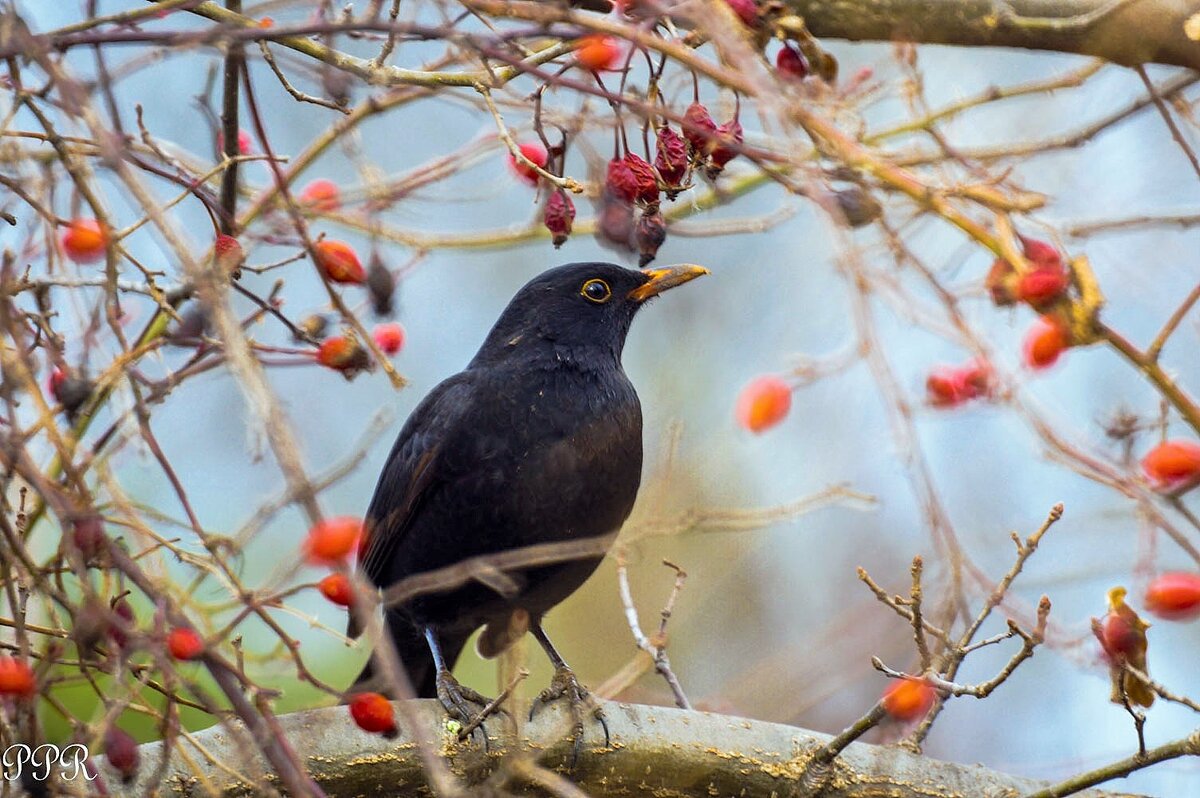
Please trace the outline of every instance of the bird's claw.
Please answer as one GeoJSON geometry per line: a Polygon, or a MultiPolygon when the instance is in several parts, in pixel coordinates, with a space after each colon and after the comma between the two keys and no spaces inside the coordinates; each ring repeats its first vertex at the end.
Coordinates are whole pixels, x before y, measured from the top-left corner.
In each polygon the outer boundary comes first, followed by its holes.
{"type": "Polygon", "coordinates": [[[489,747],[488,736],[486,728],[483,723],[484,712],[490,704],[491,700],[457,681],[449,671],[442,670],[438,673],[436,679],[436,688],[438,700],[450,716],[460,722],[464,728],[472,728],[471,735],[476,730],[481,731],[485,752],[489,747]],[[477,710],[472,708],[472,704],[479,705],[477,710]]]}
{"type": "Polygon", "coordinates": [[[572,755],[569,768],[574,768],[578,760],[583,744],[585,710],[603,727],[605,739],[605,748],[609,747],[611,741],[609,729],[602,707],[580,683],[571,668],[563,667],[556,670],[549,686],[538,695],[530,709],[529,718],[531,722],[538,706],[547,704],[562,698],[566,698],[573,722],[572,727],[572,755]]]}

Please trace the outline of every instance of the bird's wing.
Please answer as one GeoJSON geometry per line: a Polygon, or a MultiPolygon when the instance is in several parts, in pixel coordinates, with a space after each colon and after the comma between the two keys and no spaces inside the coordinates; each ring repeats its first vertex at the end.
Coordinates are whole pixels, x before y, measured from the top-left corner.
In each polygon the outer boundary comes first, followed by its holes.
{"type": "Polygon", "coordinates": [[[368,540],[359,564],[363,574],[375,584],[380,584],[393,554],[427,496],[440,483],[438,462],[441,445],[447,440],[471,405],[472,380],[468,371],[442,382],[418,405],[400,432],[378,481],[366,518],[368,540]]]}

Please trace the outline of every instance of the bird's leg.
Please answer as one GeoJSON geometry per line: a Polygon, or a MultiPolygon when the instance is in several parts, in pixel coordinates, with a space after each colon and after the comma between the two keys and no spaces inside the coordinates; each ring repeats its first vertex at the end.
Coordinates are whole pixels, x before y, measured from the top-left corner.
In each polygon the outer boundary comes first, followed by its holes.
{"type": "Polygon", "coordinates": [[[605,736],[605,748],[611,744],[609,730],[602,708],[580,683],[574,673],[557,651],[538,622],[532,626],[532,633],[548,656],[555,668],[555,672],[550,685],[535,700],[530,711],[531,721],[537,706],[566,697],[573,720],[572,734],[573,746],[570,767],[574,767],[582,748],[584,727],[583,723],[585,710],[602,725],[605,736]]]}
{"type": "Polygon", "coordinates": [[[426,626],[423,631],[436,667],[436,689],[438,699],[449,715],[465,726],[478,727],[482,733],[485,751],[488,747],[488,735],[480,716],[476,722],[477,716],[491,703],[489,699],[470,688],[459,683],[453,676],[448,668],[435,631],[432,627],[426,626]],[[478,704],[480,712],[473,710],[470,704],[478,704]]]}

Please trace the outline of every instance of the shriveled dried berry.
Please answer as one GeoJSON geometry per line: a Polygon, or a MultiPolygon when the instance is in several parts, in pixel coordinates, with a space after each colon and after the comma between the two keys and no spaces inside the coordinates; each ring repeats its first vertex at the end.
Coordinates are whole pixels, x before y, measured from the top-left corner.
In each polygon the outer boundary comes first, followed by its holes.
{"type": "Polygon", "coordinates": [[[133,781],[137,773],[140,757],[137,744],[133,737],[118,727],[112,724],[106,731],[104,739],[104,754],[108,764],[121,776],[122,782],[127,784],[133,781]]]}
{"type": "Polygon", "coordinates": [[[597,235],[600,241],[626,252],[631,248],[635,225],[633,204],[618,198],[606,191],[602,198],[597,217],[597,235]]]}
{"type": "Polygon", "coordinates": [[[792,80],[800,80],[807,76],[810,72],[808,61],[798,49],[791,44],[785,43],[776,56],[775,64],[777,73],[780,77],[792,80]]]}
{"type": "Polygon", "coordinates": [[[744,137],[743,128],[736,118],[716,128],[716,138],[709,144],[709,164],[705,172],[710,179],[715,179],[721,172],[727,163],[737,156],[744,137]]]}
{"type": "Polygon", "coordinates": [[[639,266],[644,267],[656,258],[658,250],[665,241],[667,234],[665,220],[660,212],[644,212],[636,225],[635,239],[639,254],[639,266]]]}
{"type": "Polygon", "coordinates": [[[696,155],[706,154],[709,142],[713,140],[717,130],[717,126],[704,105],[698,102],[693,102],[686,110],[684,116],[683,135],[696,155]]]}
{"type": "Polygon", "coordinates": [[[552,240],[555,248],[559,248],[569,238],[576,212],[573,202],[562,189],[553,192],[548,199],[544,212],[544,224],[552,236],[552,240]]]}
{"type": "Polygon", "coordinates": [[[646,205],[657,204],[659,198],[658,179],[653,167],[646,160],[635,154],[629,153],[625,156],[624,161],[632,174],[636,185],[636,192],[633,198],[636,202],[646,205]]]}
{"type": "Polygon", "coordinates": [[[110,604],[111,616],[109,620],[108,635],[114,645],[120,648],[127,648],[129,641],[129,632],[136,626],[136,616],[131,605],[124,597],[113,598],[110,604]]]}
{"type": "Polygon", "coordinates": [[[677,187],[681,187],[686,180],[689,164],[687,141],[666,124],[657,131],[656,157],[654,165],[663,183],[669,186],[666,190],[669,198],[673,199],[678,192],[677,187]]]}
{"type": "Polygon", "coordinates": [[[108,541],[104,528],[103,519],[97,515],[88,515],[72,520],[70,540],[72,546],[79,551],[85,561],[90,561],[106,550],[108,541]]]}
{"type": "Polygon", "coordinates": [[[619,200],[630,203],[634,202],[639,195],[640,187],[637,177],[627,160],[614,158],[608,162],[606,173],[605,190],[619,200]]]}
{"type": "Polygon", "coordinates": [[[394,296],[396,288],[396,279],[376,252],[372,252],[367,273],[367,288],[371,298],[373,310],[377,316],[387,316],[392,314],[394,310],[394,296]]]}
{"type": "Polygon", "coordinates": [[[879,218],[882,213],[882,206],[876,198],[860,186],[854,185],[834,192],[834,196],[838,206],[847,223],[852,227],[861,227],[869,224],[879,218]]]}

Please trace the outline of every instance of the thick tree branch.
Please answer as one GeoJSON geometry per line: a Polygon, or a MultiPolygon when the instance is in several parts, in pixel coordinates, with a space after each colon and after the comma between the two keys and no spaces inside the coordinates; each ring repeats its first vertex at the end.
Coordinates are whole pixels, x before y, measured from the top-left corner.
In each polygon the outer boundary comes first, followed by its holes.
{"type": "Polygon", "coordinates": [[[927,44],[1011,47],[1066,52],[1099,57],[1123,65],[1154,63],[1200,68],[1200,43],[1188,39],[1184,31],[1185,20],[1200,12],[1200,3],[1190,0],[965,0],[784,0],[789,9],[803,17],[810,31],[817,37],[856,40],[880,40],[905,39],[927,44]]]}
{"type": "MultiPolygon", "coordinates": [[[[833,769],[814,782],[807,763],[830,738],[804,729],[706,713],[640,705],[607,704],[613,747],[603,749],[590,740],[569,778],[592,797],[670,794],[679,798],[706,798],[717,795],[865,798],[887,794],[893,798],[934,798],[969,795],[975,798],[1008,798],[1054,788],[977,766],[941,762],[898,748],[855,743],[843,751],[833,769]]],[[[378,794],[383,785],[390,794],[420,794],[426,781],[411,728],[401,728],[398,739],[389,740],[357,730],[343,706],[280,716],[282,732],[309,765],[313,778],[331,796],[378,794]]],[[[436,700],[407,701],[409,718],[427,726],[422,733],[440,736],[442,753],[467,784],[497,786],[524,768],[529,754],[544,768],[561,767],[571,755],[566,708],[555,703],[524,728],[521,739],[493,737],[490,756],[477,744],[457,742],[457,735],[445,729],[445,714],[436,700]]],[[[253,782],[247,775],[262,765],[246,758],[252,753],[238,747],[238,736],[216,726],[179,742],[163,779],[151,784],[153,767],[163,754],[161,742],[142,747],[143,775],[133,783],[115,788],[114,796],[140,796],[157,786],[161,795],[191,795],[199,782],[220,794],[237,793],[253,782]],[[204,746],[204,756],[192,746],[204,746]]],[[[1117,798],[1115,794],[1080,787],[1072,793],[1085,798],[1117,798]]]]}

